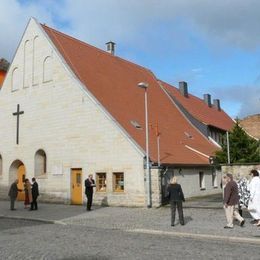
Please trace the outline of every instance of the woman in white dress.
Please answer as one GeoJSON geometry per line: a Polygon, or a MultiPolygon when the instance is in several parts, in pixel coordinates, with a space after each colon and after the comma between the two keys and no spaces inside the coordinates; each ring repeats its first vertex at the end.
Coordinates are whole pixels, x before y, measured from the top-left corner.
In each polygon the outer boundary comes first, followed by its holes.
{"type": "Polygon", "coordinates": [[[252,170],[250,173],[253,177],[249,185],[250,194],[250,198],[248,206],[248,209],[251,215],[257,222],[258,223],[254,224],[260,227],[260,181],[259,172],[256,170],[252,170]]]}

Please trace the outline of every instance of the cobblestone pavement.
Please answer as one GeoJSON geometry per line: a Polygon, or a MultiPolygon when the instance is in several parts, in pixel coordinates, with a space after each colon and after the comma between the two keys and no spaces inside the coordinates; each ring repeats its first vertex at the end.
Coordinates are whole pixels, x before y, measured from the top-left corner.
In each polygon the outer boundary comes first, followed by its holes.
{"type": "MultiPolygon", "coordinates": [[[[175,227],[170,227],[170,211],[169,207],[164,207],[156,209],[111,207],[93,207],[94,211],[86,212],[84,206],[78,206],[54,204],[39,204],[39,211],[30,211],[23,209],[22,201],[16,203],[17,211],[9,211],[9,201],[0,201],[0,216],[14,217],[19,218],[57,221],[57,223],[63,223],[69,225],[77,225],[87,227],[91,227],[107,229],[119,229],[125,231],[131,231],[140,233],[149,231],[162,232],[171,232],[187,234],[193,234],[213,236],[219,236],[225,238],[243,238],[254,239],[260,242],[260,229],[250,224],[251,219],[247,212],[244,212],[246,223],[243,228],[237,225],[231,230],[227,230],[223,228],[226,222],[223,208],[217,207],[215,209],[209,208],[193,208],[189,207],[184,209],[185,222],[185,226],[178,225],[178,218],[175,227]]],[[[198,200],[193,203],[197,204],[198,200]]],[[[190,201],[190,206],[192,205],[190,201]]]]}
{"type": "Polygon", "coordinates": [[[103,260],[118,259],[140,259],[144,260],[149,259],[174,259],[190,260],[195,259],[226,259],[230,260],[234,259],[259,260],[259,245],[251,244],[243,244],[220,241],[203,240],[162,235],[156,235],[137,233],[130,233],[120,230],[73,225],[43,224],[44,223],[37,224],[35,221],[0,218],[0,260],[27,260],[31,259],[44,260],[68,260],[99,259],[103,260]]]}

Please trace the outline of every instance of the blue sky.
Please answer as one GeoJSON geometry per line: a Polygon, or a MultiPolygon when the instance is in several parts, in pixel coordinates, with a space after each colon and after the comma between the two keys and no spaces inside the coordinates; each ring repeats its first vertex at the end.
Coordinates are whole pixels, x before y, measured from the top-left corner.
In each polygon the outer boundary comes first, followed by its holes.
{"type": "Polygon", "coordinates": [[[1,29],[0,56],[11,60],[27,23],[31,15],[39,21],[105,50],[105,43],[110,40],[116,42],[116,55],[151,69],[158,78],[176,86],[183,80],[188,82],[189,92],[201,98],[205,92],[212,95],[212,99],[219,98],[223,109],[232,117],[242,118],[252,114],[260,113],[260,0],[221,0],[217,1],[205,0],[102,0],[33,0],[2,0],[0,22],[1,29]]]}

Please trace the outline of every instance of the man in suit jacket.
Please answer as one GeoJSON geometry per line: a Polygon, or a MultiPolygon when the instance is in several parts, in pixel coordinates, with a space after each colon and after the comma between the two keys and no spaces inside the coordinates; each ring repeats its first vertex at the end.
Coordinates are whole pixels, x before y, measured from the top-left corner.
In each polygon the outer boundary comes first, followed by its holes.
{"type": "Polygon", "coordinates": [[[171,206],[171,226],[175,226],[174,225],[175,220],[176,206],[178,210],[179,220],[181,225],[184,225],[184,220],[182,202],[186,201],[185,200],[184,195],[180,184],[177,183],[177,178],[175,177],[174,176],[171,180],[170,184],[167,189],[171,206]]]}
{"type": "Polygon", "coordinates": [[[18,188],[17,183],[18,185],[18,179],[17,179],[11,184],[8,195],[10,198],[10,210],[17,210],[14,208],[16,197],[17,199],[18,191],[20,192],[23,190],[19,189],[18,188]]]}
{"type": "Polygon", "coordinates": [[[233,228],[233,219],[236,218],[240,223],[241,228],[244,225],[245,221],[239,214],[237,211],[236,206],[238,205],[239,201],[238,187],[236,182],[233,179],[233,178],[232,174],[227,174],[227,183],[224,189],[224,208],[226,216],[227,221],[227,225],[223,228],[233,228]]]}
{"type": "Polygon", "coordinates": [[[97,186],[95,185],[95,181],[93,180],[93,176],[91,173],[88,178],[85,181],[85,193],[87,197],[87,211],[90,211],[91,209],[93,197],[93,187],[97,186]]]}
{"type": "Polygon", "coordinates": [[[31,206],[30,210],[37,210],[38,208],[37,201],[38,195],[39,197],[39,192],[38,183],[37,183],[35,178],[33,176],[32,181],[32,199],[31,206]]]}

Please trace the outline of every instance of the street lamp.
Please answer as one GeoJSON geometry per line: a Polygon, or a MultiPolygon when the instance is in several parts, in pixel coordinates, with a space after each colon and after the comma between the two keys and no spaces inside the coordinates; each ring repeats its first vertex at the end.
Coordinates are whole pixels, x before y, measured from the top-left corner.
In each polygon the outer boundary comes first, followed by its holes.
{"type": "Polygon", "coordinates": [[[149,85],[148,83],[144,82],[140,82],[139,84],[138,82],[138,87],[139,87],[145,90],[145,125],[146,133],[145,131],[146,139],[146,178],[147,196],[147,207],[150,208],[151,206],[151,182],[149,157],[149,138],[148,119],[148,113],[147,94],[147,89],[149,85]]]}

